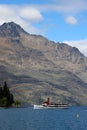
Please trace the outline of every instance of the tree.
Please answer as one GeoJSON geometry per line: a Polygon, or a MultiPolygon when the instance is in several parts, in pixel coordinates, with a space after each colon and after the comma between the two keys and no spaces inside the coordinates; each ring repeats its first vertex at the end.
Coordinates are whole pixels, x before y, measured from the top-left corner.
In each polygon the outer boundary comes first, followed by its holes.
{"type": "Polygon", "coordinates": [[[0,87],[0,99],[1,99],[3,95],[3,91],[1,85],[0,87]]]}
{"type": "Polygon", "coordinates": [[[14,105],[17,107],[19,107],[21,103],[20,102],[19,100],[15,100],[14,105]]]}
{"type": "Polygon", "coordinates": [[[8,97],[10,94],[9,88],[8,87],[6,81],[4,82],[3,91],[3,95],[4,97],[8,97]]]}
{"type": "Polygon", "coordinates": [[[6,107],[7,105],[7,99],[8,98],[4,97],[0,99],[0,106],[2,107],[6,107]]]}
{"type": "Polygon", "coordinates": [[[6,82],[4,82],[4,84],[3,88],[1,89],[0,87],[0,93],[2,89],[2,91],[2,95],[1,93],[2,97],[1,100],[1,104],[5,104],[7,108],[8,107],[11,106],[14,102],[14,98],[12,94],[11,94],[6,82]],[[4,97],[5,100],[3,100],[4,97]]]}

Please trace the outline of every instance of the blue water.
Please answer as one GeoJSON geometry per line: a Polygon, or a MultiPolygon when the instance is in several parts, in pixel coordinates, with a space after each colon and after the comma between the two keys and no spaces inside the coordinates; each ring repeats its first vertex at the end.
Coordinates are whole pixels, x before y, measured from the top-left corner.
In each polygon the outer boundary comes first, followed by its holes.
{"type": "Polygon", "coordinates": [[[20,108],[0,109],[0,130],[87,130],[87,107],[71,107],[68,109],[45,109],[35,110],[31,107],[27,108],[20,108]]]}

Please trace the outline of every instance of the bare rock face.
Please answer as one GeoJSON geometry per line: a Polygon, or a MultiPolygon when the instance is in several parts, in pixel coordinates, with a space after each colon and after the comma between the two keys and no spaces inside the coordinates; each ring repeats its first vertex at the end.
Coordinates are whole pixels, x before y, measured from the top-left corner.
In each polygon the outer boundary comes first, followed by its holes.
{"type": "Polygon", "coordinates": [[[18,25],[13,22],[9,22],[11,23],[5,23],[1,26],[0,27],[0,37],[8,37],[6,36],[11,37],[15,37],[20,36],[21,33],[29,34],[25,32],[24,29],[23,29],[18,25]]]}
{"type": "Polygon", "coordinates": [[[25,102],[27,102],[31,104],[36,103],[40,103],[48,97],[55,101],[60,100],[63,102],[67,102],[71,104],[87,105],[87,78],[86,80],[87,74],[87,57],[84,56],[77,48],[73,47],[70,46],[64,43],[56,43],[52,41],[50,41],[46,38],[42,36],[38,35],[31,35],[24,31],[24,29],[20,27],[20,26],[13,22],[9,22],[11,23],[4,23],[4,24],[0,26],[0,81],[1,85],[6,80],[9,85],[11,90],[15,96],[15,98],[19,99],[25,102]]]}

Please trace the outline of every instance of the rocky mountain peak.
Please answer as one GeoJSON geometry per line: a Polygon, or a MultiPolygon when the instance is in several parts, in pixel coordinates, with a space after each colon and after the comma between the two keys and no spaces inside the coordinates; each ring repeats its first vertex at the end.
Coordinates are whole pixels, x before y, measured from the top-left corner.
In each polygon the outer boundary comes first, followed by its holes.
{"type": "Polygon", "coordinates": [[[21,26],[13,22],[7,22],[9,23],[4,23],[4,24],[0,26],[0,37],[6,37],[4,36],[8,37],[6,36],[11,37],[15,37],[20,36],[21,33],[27,34],[29,33],[25,32],[23,28],[21,28],[21,26]]]}

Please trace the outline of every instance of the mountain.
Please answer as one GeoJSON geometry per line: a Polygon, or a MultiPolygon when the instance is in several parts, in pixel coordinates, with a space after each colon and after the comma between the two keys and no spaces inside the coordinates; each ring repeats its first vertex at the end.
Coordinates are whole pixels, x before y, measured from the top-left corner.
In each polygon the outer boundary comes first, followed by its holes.
{"type": "Polygon", "coordinates": [[[10,23],[4,23],[4,24],[0,26],[0,82],[2,85],[5,80],[9,85],[10,89],[13,93],[15,97],[16,98],[22,101],[27,102],[30,104],[39,103],[43,102],[47,97],[50,97],[52,101],[56,101],[60,100],[63,102],[67,102],[71,104],[86,105],[87,105],[87,78],[86,80],[87,74],[87,57],[84,56],[77,48],[73,47],[70,46],[64,43],[56,43],[53,41],[51,41],[44,37],[40,35],[33,35],[29,34],[20,26],[13,22],[8,22],[10,23]]]}

